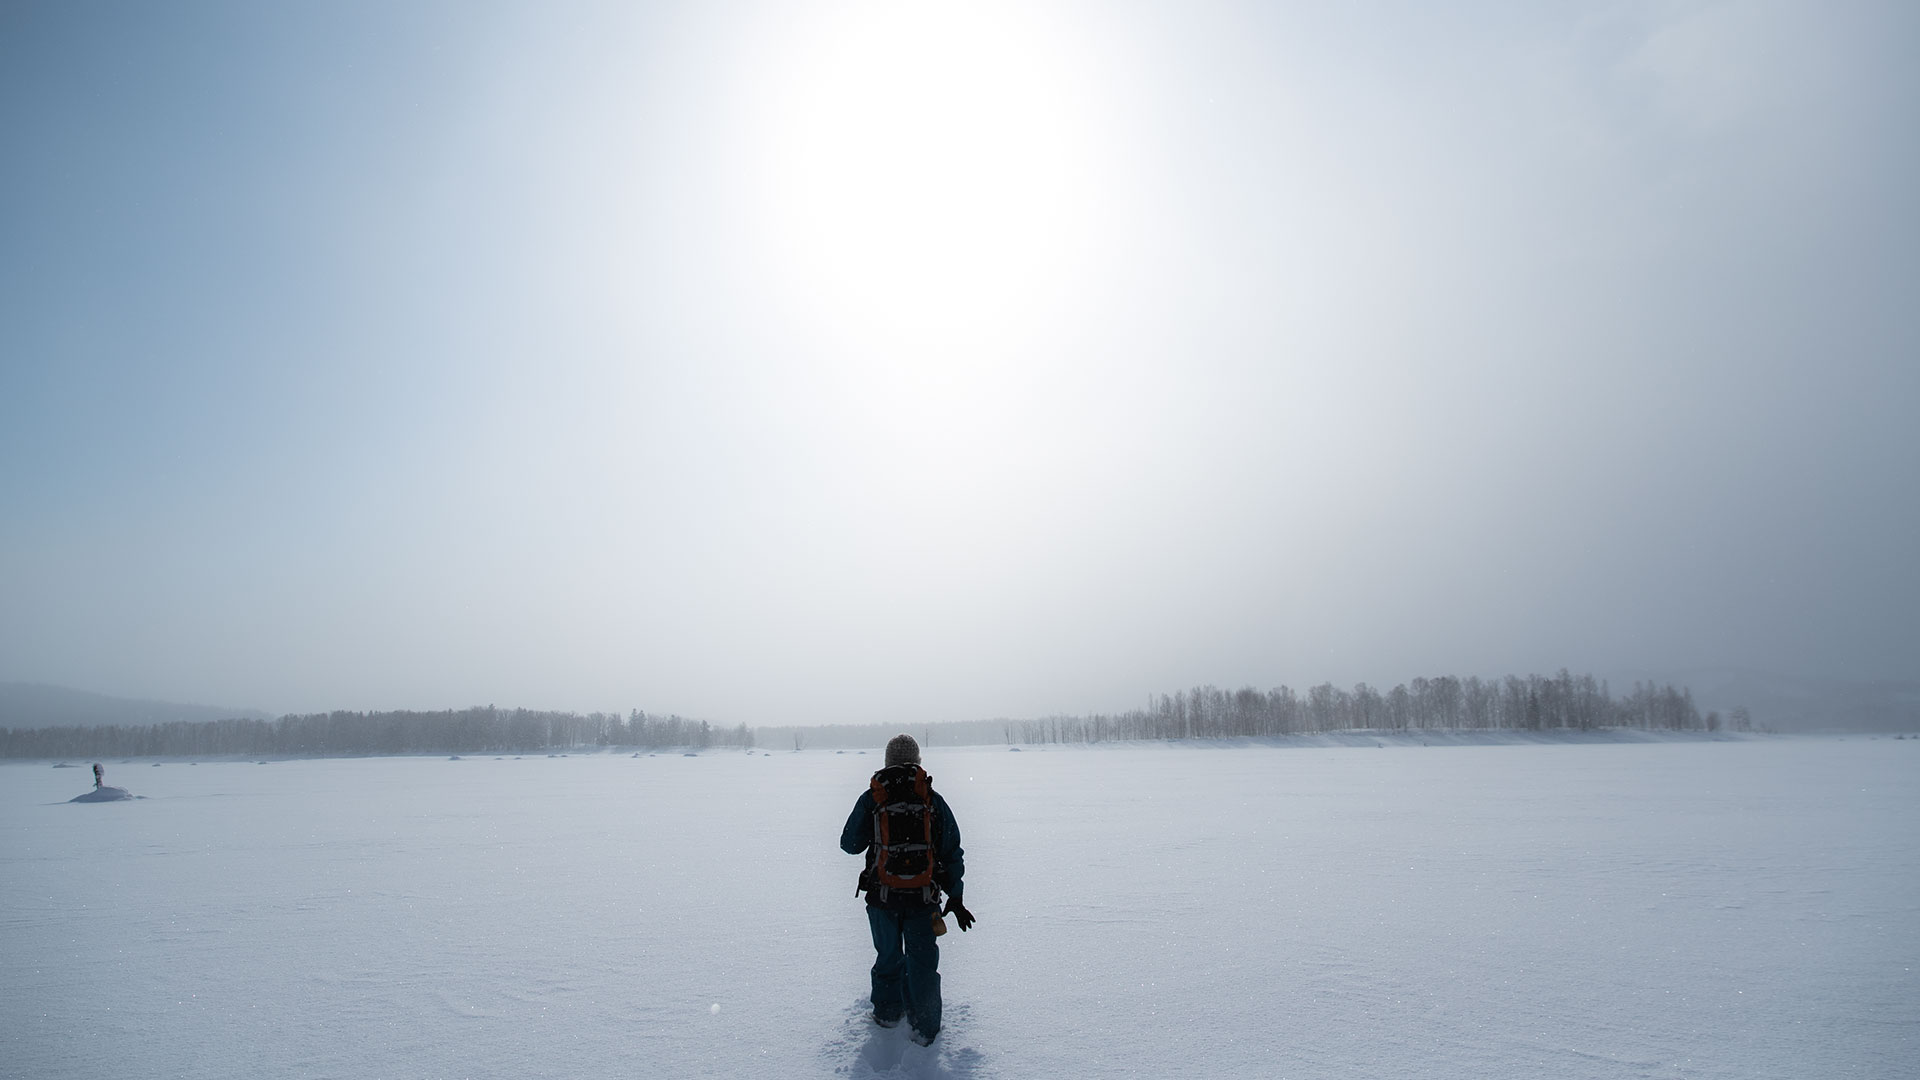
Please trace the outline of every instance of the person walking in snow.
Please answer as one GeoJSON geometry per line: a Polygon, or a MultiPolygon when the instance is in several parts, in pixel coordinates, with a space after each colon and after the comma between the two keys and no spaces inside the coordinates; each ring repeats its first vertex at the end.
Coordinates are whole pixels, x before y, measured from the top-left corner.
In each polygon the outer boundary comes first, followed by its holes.
{"type": "Polygon", "coordinates": [[[101,788],[103,784],[104,771],[101,763],[94,763],[92,766],[95,790],[101,788]]]}
{"type": "Polygon", "coordinates": [[[936,936],[945,932],[941,895],[947,895],[944,913],[953,915],[962,932],[970,929],[975,919],[962,903],[964,865],[960,831],[946,802],[931,786],[931,777],[921,768],[919,746],[909,735],[901,734],[888,741],[883,768],[874,773],[867,790],[860,794],[843,829],[840,844],[846,853],[867,855],[855,894],[864,892],[876,960],[871,970],[873,1018],[881,1027],[895,1027],[905,1016],[919,1045],[931,1044],[941,1028],[941,998],[936,936]]]}

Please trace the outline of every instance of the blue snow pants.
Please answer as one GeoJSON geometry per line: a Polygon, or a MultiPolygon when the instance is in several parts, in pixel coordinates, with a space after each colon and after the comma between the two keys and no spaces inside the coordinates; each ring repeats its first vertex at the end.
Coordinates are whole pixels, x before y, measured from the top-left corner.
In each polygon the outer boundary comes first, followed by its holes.
{"type": "Polygon", "coordinates": [[[871,999],[877,1019],[891,1021],[905,1015],[914,1030],[928,1036],[940,1032],[942,1005],[938,969],[939,951],[932,925],[934,907],[918,907],[898,910],[868,905],[867,912],[877,959],[871,970],[872,984],[871,999]]]}

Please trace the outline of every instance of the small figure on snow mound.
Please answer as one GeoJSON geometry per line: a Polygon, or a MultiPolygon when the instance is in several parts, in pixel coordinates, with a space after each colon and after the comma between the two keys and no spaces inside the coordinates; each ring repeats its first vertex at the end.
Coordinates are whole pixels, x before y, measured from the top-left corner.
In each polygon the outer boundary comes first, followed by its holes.
{"type": "Polygon", "coordinates": [[[962,931],[970,929],[975,919],[961,902],[964,867],[960,831],[945,800],[931,788],[931,777],[921,768],[918,744],[903,733],[887,743],[885,767],[874,773],[867,789],[859,796],[843,830],[840,847],[849,854],[867,854],[855,893],[864,892],[876,960],[871,970],[875,1022],[893,1028],[904,1016],[911,1024],[915,1042],[929,1045],[940,1030],[941,1000],[936,937],[946,929],[940,904],[943,889],[948,897],[943,913],[954,915],[962,931]]]}
{"type": "Polygon", "coordinates": [[[123,788],[104,785],[104,770],[100,764],[96,763],[92,766],[94,774],[94,788],[67,801],[70,802],[101,802],[127,800],[138,798],[123,788]]]}

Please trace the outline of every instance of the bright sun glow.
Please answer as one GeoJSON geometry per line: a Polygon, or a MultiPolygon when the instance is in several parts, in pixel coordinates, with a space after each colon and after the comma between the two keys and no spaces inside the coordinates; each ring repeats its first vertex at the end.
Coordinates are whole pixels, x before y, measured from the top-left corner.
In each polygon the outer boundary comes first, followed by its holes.
{"type": "Polygon", "coordinates": [[[1069,290],[1085,240],[1083,203],[1093,183],[1083,71],[1050,28],[1025,15],[966,5],[901,4],[862,6],[783,49],[785,68],[764,84],[771,90],[762,185],[779,274],[815,314],[838,326],[870,332],[984,329],[1004,333],[1069,290]]]}

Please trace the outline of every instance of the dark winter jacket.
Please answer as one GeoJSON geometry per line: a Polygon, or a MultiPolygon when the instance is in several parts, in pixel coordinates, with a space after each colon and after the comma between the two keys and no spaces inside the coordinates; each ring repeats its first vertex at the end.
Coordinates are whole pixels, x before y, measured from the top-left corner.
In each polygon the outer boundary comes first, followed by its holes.
{"type": "MultiPolygon", "coordinates": [[[[959,899],[963,894],[964,855],[961,845],[961,833],[949,807],[936,790],[931,797],[936,819],[934,880],[949,897],[959,899]]],[[[861,793],[843,829],[840,845],[845,852],[852,854],[868,853],[869,869],[874,859],[870,851],[874,837],[874,804],[872,794],[869,790],[861,793]]],[[[881,904],[870,891],[867,897],[869,905],[881,904]]]]}

